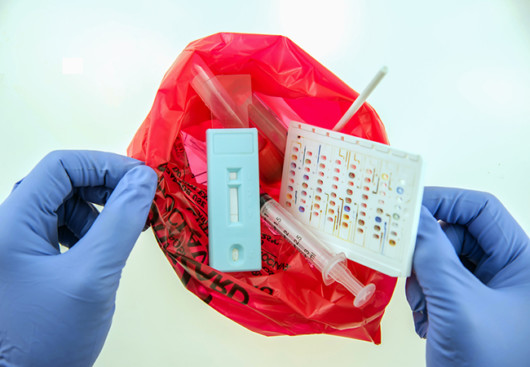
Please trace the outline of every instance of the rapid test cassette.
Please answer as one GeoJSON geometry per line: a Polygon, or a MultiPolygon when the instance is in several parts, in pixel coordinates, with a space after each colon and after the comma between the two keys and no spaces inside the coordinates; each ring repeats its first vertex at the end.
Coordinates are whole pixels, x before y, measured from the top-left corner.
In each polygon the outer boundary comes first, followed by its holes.
{"type": "Polygon", "coordinates": [[[208,204],[209,230],[209,265],[217,270],[229,272],[261,270],[260,202],[257,129],[253,128],[238,128],[234,129],[207,129],[208,204]]]}
{"type": "Polygon", "coordinates": [[[423,190],[423,164],[420,156],[395,149],[386,145],[297,122],[291,122],[289,127],[285,154],[279,203],[295,216],[299,221],[307,225],[322,240],[352,260],[391,276],[410,276],[423,190]]]}

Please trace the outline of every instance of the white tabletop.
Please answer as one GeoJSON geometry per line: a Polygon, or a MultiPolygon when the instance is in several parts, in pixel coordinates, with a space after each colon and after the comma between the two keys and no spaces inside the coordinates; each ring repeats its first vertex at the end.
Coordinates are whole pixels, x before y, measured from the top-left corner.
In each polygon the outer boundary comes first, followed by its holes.
{"type": "MultiPolygon", "coordinates": [[[[47,152],[57,149],[92,149],[124,153],[130,140],[149,110],[159,83],[168,67],[190,41],[221,31],[281,34],[289,37],[359,92],[382,65],[387,65],[390,72],[368,99],[384,121],[392,146],[423,155],[427,167],[426,184],[470,188],[495,193],[529,234],[530,230],[530,143],[530,30],[528,2],[513,0],[449,0],[444,2],[363,0],[347,1],[280,0],[272,1],[176,1],[161,0],[121,1],[96,0],[88,2],[4,0],[0,2],[0,201],[7,196],[13,184],[27,173],[47,152]]],[[[223,317],[185,289],[158,247],[152,233],[146,232],[140,237],[124,271],[117,298],[117,308],[110,333],[96,366],[107,366],[301,366],[342,365],[397,366],[424,366],[425,342],[416,336],[404,291],[404,280],[400,280],[382,323],[382,346],[333,336],[262,337],[223,317]]]]}

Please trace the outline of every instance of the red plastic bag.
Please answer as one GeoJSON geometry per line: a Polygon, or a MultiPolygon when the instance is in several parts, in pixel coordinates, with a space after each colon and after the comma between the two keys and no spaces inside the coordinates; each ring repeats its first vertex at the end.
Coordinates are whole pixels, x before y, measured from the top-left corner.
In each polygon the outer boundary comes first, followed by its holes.
{"type": "MultiPolygon", "coordinates": [[[[205,170],[205,129],[220,126],[190,84],[193,77],[191,67],[201,59],[216,76],[227,75],[251,75],[252,92],[261,97],[287,127],[290,118],[324,128],[332,128],[349,107],[358,94],[287,38],[279,36],[221,33],[190,43],[179,56],[166,74],[157,93],[152,109],[136,134],[128,149],[128,155],[144,161],[156,170],[159,176],[158,188],[149,218],[159,245],[187,289],[221,313],[249,329],[267,336],[323,333],[343,336],[380,343],[380,321],[395,287],[396,279],[350,261],[347,266],[362,283],[375,283],[377,289],[373,300],[360,310],[353,306],[353,297],[342,285],[335,283],[325,287],[320,272],[312,267],[295,248],[274,232],[262,221],[262,270],[257,272],[223,273],[208,266],[208,227],[206,178],[200,173],[205,170]]],[[[379,117],[369,105],[365,104],[343,130],[358,136],[387,144],[386,132],[379,117]]],[[[279,181],[261,181],[261,190],[278,199],[279,181]]],[[[265,154],[260,154],[260,165],[270,165],[272,161],[261,161],[265,154]]]]}

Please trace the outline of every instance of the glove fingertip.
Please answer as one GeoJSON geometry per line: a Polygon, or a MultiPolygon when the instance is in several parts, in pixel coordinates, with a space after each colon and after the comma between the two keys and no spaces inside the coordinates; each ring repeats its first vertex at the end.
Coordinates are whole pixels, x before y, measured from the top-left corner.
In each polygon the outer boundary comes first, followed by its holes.
{"type": "MultiPolygon", "coordinates": [[[[108,215],[111,212],[118,212],[122,215],[119,220],[121,224],[137,228],[138,234],[144,229],[151,204],[155,194],[157,185],[157,176],[153,169],[145,165],[141,165],[132,169],[127,173],[119,184],[105,208],[108,215]]],[[[115,220],[115,217],[108,220],[115,220]]]]}
{"type": "Polygon", "coordinates": [[[157,186],[157,174],[149,167],[142,164],[129,170],[119,182],[101,213],[83,239],[83,247],[76,246],[78,252],[93,262],[98,269],[108,266],[117,269],[123,267],[145,224],[157,186]]]}
{"type": "Polygon", "coordinates": [[[144,194],[151,199],[153,198],[156,190],[157,186],[158,177],[156,173],[151,167],[144,165],[140,165],[135,167],[128,172],[126,176],[128,180],[131,180],[134,184],[138,185],[138,189],[144,194]]]}

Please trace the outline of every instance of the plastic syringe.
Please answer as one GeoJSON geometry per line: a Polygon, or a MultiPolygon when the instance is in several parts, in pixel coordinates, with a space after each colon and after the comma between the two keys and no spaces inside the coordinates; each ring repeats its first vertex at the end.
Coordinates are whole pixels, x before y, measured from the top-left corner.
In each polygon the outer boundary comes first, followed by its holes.
{"type": "Polygon", "coordinates": [[[353,303],[355,307],[361,307],[371,299],[376,289],[375,285],[371,283],[365,286],[356,278],[352,275],[346,265],[347,261],[344,253],[335,254],[328,249],[326,245],[307,229],[291,214],[267,194],[262,194],[260,197],[261,215],[276,231],[287,239],[304,257],[322,273],[324,284],[328,285],[336,281],[343,285],[347,290],[355,296],[353,303]]]}

